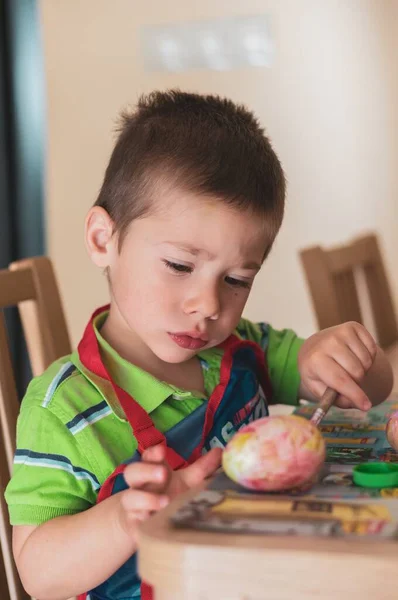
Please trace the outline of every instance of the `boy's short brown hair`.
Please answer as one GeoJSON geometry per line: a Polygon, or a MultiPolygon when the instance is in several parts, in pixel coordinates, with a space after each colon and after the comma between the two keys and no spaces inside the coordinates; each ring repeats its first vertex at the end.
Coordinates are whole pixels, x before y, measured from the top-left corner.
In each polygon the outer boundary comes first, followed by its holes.
{"type": "Polygon", "coordinates": [[[284,214],[285,179],[282,167],[269,141],[254,115],[241,105],[236,105],[230,100],[211,95],[202,95],[172,90],[165,92],[156,91],[141,97],[134,112],[124,112],[121,117],[120,133],[110,159],[96,204],[104,208],[113,220],[121,243],[129,225],[133,220],[145,216],[151,209],[156,183],[165,179],[180,188],[205,196],[216,197],[237,209],[250,211],[267,221],[267,229],[271,228],[272,242],[280,226],[284,214]]]}

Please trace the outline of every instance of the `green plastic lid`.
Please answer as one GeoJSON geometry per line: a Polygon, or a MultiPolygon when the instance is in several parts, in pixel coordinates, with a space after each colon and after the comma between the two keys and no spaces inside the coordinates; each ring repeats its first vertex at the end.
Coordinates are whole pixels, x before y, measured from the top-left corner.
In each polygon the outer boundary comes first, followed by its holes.
{"type": "Polygon", "coordinates": [[[398,487],[398,464],[394,463],[375,462],[373,463],[367,463],[355,466],[353,470],[353,480],[356,485],[363,487],[379,488],[398,487]]]}

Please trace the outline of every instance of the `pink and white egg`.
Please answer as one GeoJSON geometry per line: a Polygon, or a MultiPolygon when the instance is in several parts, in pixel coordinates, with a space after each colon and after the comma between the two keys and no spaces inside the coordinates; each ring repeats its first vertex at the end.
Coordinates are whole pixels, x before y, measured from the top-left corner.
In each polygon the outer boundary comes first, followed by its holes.
{"type": "Polygon", "coordinates": [[[386,436],[388,441],[390,445],[394,450],[398,451],[398,411],[395,411],[390,417],[387,423],[386,428],[386,436]]]}
{"type": "Polygon", "coordinates": [[[223,453],[222,463],[225,472],[232,480],[248,489],[263,491],[284,491],[300,487],[313,480],[323,464],[325,459],[325,443],[318,428],[309,421],[299,416],[289,415],[266,417],[258,420],[240,429],[228,443],[223,453]]]}

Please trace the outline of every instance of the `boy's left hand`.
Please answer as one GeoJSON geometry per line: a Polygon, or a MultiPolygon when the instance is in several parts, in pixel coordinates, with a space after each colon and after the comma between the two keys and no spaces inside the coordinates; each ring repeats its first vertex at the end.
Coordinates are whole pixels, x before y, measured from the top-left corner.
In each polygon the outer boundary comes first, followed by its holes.
{"type": "Polygon", "coordinates": [[[163,468],[163,476],[158,484],[152,484],[145,488],[157,493],[166,494],[171,499],[197,485],[215,473],[221,465],[222,450],[219,448],[214,448],[186,467],[175,471],[171,469],[166,460],[166,450],[165,446],[159,444],[145,450],[142,456],[142,461],[157,464],[163,468]]]}
{"type": "Polygon", "coordinates": [[[365,327],[355,322],[348,322],[319,332],[308,338],[301,347],[298,357],[298,364],[301,377],[300,397],[319,400],[327,387],[332,388],[340,394],[336,405],[342,408],[358,408],[362,410],[369,410],[372,405],[368,397],[359,385],[373,364],[377,353],[377,344],[365,327]]]}

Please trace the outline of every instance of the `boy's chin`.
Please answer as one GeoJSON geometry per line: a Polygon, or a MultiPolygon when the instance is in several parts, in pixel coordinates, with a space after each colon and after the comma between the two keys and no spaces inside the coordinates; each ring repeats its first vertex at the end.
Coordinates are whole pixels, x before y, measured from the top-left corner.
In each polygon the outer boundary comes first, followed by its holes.
{"type": "Polygon", "coordinates": [[[152,350],[157,357],[162,361],[166,363],[173,364],[177,364],[182,363],[187,361],[197,354],[199,351],[184,349],[177,346],[173,347],[170,343],[165,345],[152,348],[152,350]]]}
{"type": "Polygon", "coordinates": [[[166,363],[173,364],[177,364],[182,363],[187,361],[197,354],[197,352],[190,350],[186,350],[179,349],[172,351],[155,352],[159,359],[166,363]]]}

